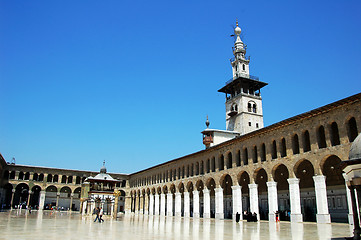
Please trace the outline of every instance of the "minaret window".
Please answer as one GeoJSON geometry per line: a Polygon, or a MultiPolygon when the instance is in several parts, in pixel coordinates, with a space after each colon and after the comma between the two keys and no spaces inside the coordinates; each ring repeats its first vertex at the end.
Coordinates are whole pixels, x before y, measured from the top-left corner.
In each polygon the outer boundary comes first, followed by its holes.
{"type": "Polygon", "coordinates": [[[257,111],[257,106],[254,102],[253,107],[253,112],[256,113],[257,111]]]}
{"type": "Polygon", "coordinates": [[[249,101],[248,106],[248,112],[251,112],[252,110],[252,105],[249,101]]]}
{"type": "Polygon", "coordinates": [[[245,71],[245,64],[243,64],[242,67],[243,67],[243,71],[245,71]]]}

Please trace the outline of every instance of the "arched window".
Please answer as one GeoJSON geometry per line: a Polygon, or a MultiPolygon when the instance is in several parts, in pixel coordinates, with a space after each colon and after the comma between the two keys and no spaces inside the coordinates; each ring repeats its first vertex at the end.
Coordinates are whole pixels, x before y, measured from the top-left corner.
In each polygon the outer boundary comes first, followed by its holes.
{"type": "Polygon", "coordinates": [[[224,158],[223,153],[221,156],[220,154],[219,161],[219,170],[224,170],[224,158]]]}
{"type": "Polygon", "coordinates": [[[204,161],[202,161],[200,167],[200,174],[203,175],[204,173],[204,161]]]}
{"type": "Polygon", "coordinates": [[[57,183],[58,181],[58,175],[54,175],[53,180],[54,183],[57,183]]]}
{"type": "Polygon", "coordinates": [[[258,159],[258,157],[257,146],[254,146],[253,151],[253,163],[257,163],[258,159]]]}
{"type": "Polygon", "coordinates": [[[334,123],[331,123],[330,129],[331,137],[331,142],[332,146],[335,146],[340,144],[340,140],[339,135],[338,127],[336,122],[332,122],[334,123]]]}
{"type": "Polygon", "coordinates": [[[39,174],[35,173],[33,175],[33,181],[38,181],[38,175],[39,174]]]}
{"type": "Polygon", "coordinates": [[[61,183],[66,183],[67,178],[64,174],[62,177],[61,183]]]}
{"type": "Polygon", "coordinates": [[[78,175],[76,178],[76,184],[80,184],[81,183],[81,179],[78,175]]]}
{"type": "Polygon", "coordinates": [[[196,164],[195,175],[199,175],[199,163],[197,162],[196,164]]]}
{"type": "Polygon", "coordinates": [[[244,148],[243,151],[243,163],[244,165],[248,165],[248,152],[247,148],[244,148]]]}
{"type": "Polygon", "coordinates": [[[11,171],[10,175],[10,179],[15,179],[15,171],[11,171]]]}
{"type": "Polygon", "coordinates": [[[243,71],[245,71],[245,64],[242,65],[243,71]]]}
{"type": "Polygon", "coordinates": [[[273,140],[272,147],[272,159],[277,159],[277,145],[275,140],[273,140]]]}
{"type": "Polygon", "coordinates": [[[283,139],[282,137],[281,142],[281,157],[283,157],[287,156],[286,142],[284,137],[283,139]]]}
{"type": "Polygon", "coordinates": [[[299,142],[298,135],[296,134],[293,136],[292,143],[293,154],[298,154],[300,153],[299,146],[299,142]]]}
{"type": "Polygon", "coordinates": [[[24,178],[24,173],[22,172],[20,172],[18,178],[18,180],[23,180],[24,178]]]}
{"type": "Polygon", "coordinates": [[[212,172],[215,172],[216,165],[215,162],[215,157],[213,157],[211,162],[212,172]]]}
{"type": "Polygon", "coordinates": [[[227,164],[227,169],[233,168],[232,167],[232,153],[230,152],[228,153],[227,164]]]}
{"type": "Polygon", "coordinates": [[[206,173],[209,173],[210,171],[210,159],[208,159],[206,163],[206,173]]]}
{"type": "Polygon", "coordinates": [[[248,106],[248,112],[252,112],[252,105],[249,101],[248,106]]]}
{"type": "Polygon", "coordinates": [[[241,166],[241,154],[240,150],[238,150],[236,156],[236,164],[237,166],[241,166]]]}
{"type": "Polygon", "coordinates": [[[267,161],[266,160],[266,148],[264,143],[263,142],[261,149],[261,162],[267,161]]]}
{"type": "Polygon", "coordinates": [[[29,180],[30,176],[30,173],[28,172],[26,172],[24,178],[24,180],[29,180]]]}
{"type": "Polygon", "coordinates": [[[253,113],[257,113],[257,106],[254,102],[253,107],[253,113]]]}
{"type": "Polygon", "coordinates": [[[69,176],[68,179],[68,183],[72,183],[73,181],[73,176],[69,176]]]}
{"type": "Polygon", "coordinates": [[[47,182],[52,182],[53,181],[52,174],[48,174],[47,178],[47,182]]]}
{"type": "Polygon", "coordinates": [[[39,176],[38,181],[42,181],[40,182],[44,181],[44,175],[42,172],[39,176]]]}
{"type": "Polygon", "coordinates": [[[326,141],[324,127],[322,126],[320,126],[317,131],[317,135],[318,145],[320,149],[322,148],[326,148],[327,144],[326,146],[326,141]]]}
{"type": "Polygon", "coordinates": [[[357,137],[358,133],[358,131],[356,121],[354,117],[352,117],[352,119],[351,117],[347,123],[347,130],[348,134],[349,142],[353,142],[356,137],[357,137]]]}
{"type": "Polygon", "coordinates": [[[306,152],[310,151],[311,149],[310,136],[308,130],[306,130],[303,134],[303,151],[306,152]]]}

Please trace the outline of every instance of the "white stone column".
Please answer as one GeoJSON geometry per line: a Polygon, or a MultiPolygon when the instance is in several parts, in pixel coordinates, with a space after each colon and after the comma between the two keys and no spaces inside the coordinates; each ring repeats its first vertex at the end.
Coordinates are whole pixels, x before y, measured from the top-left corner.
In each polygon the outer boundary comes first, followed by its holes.
{"type": "Polygon", "coordinates": [[[175,195],[175,216],[180,217],[181,217],[181,205],[182,201],[181,198],[181,194],[180,192],[176,192],[175,195]]]}
{"type": "Polygon", "coordinates": [[[269,220],[270,222],[274,222],[275,220],[275,214],[277,210],[278,212],[278,203],[277,186],[277,182],[273,181],[270,181],[266,183],[268,188],[268,196],[269,214],[269,220]]]}
{"type": "Polygon", "coordinates": [[[43,210],[44,208],[45,201],[46,191],[42,191],[44,190],[40,191],[39,202],[39,210],[43,210]]]}
{"type": "Polygon", "coordinates": [[[218,219],[224,219],[224,212],[223,195],[223,190],[220,186],[219,188],[215,188],[215,211],[216,209],[215,218],[218,219]]]}
{"type": "Polygon", "coordinates": [[[243,218],[242,207],[242,197],[241,186],[237,185],[236,186],[232,186],[232,198],[233,216],[232,215],[234,221],[236,218],[236,213],[238,212],[240,215],[240,220],[244,219],[243,218]]]}
{"type": "Polygon", "coordinates": [[[82,215],[86,215],[85,214],[87,210],[87,207],[88,203],[89,202],[85,201],[83,202],[82,203],[82,215]]]}
{"type": "Polygon", "coordinates": [[[154,205],[155,208],[154,215],[159,215],[159,211],[160,207],[159,202],[159,195],[157,192],[155,195],[155,207],[154,205]]]}
{"type": "Polygon", "coordinates": [[[287,180],[289,184],[289,192],[290,198],[291,212],[290,221],[293,222],[301,222],[303,221],[303,217],[301,211],[300,196],[299,183],[299,179],[295,178],[289,178],[287,180]]]}
{"type": "Polygon", "coordinates": [[[313,178],[315,185],[315,190],[317,209],[317,216],[316,214],[317,223],[331,223],[330,215],[328,209],[327,195],[326,182],[326,177],[323,175],[315,175],[317,176],[313,176],[313,178]]]}
{"type": "Polygon", "coordinates": [[[168,193],[167,196],[167,214],[165,215],[169,216],[173,216],[173,195],[172,193],[168,193]]]}
{"type": "Polygon", "coordinates": [[[253,183],[248,185],[249,187],[250,205],[250,212],[255,213],[257,214],[257,218],[258,220],[260,219],[259,212],[259,206],[258,189],[258,185],[253,183]]]}
{"type": "Polygon", "coordinates": [[[203,204],[204,208],[203,213],[203,218],[210,218],[210,193],[208,189],[206,188],[204,188],[203,191],[203,204]]]}
{"type": "Polygon", "coordinates": [[[149,205],[150,203],[149,208],[149,215],[154,215],[154,195],[151,193],[149,196],[149,205]]]}
{"type": "Polygon", "coordinates": [[[190,201],[189,192],[184,191],[184,217],[190,217],[190,201]]]}
{"type": "Polygon", "coordinates": [[[198,218],[200,217],[199,204],[199,191],[195,190],[193,192],[193,216],[194,218],[198,218]]]}
{"type": "Polygon", "coordinates": [[[166,194],[162,193],[160,195],[160,214],[161,216],[165,216],[165,195],[166,194]]]}
{"type": "Polygon", "coordinates": [[[347,200],[349,213],[348,214],[348,221],[350,225],[353,225],[354,224],[353,217],[352,205],[351,194],[350,190],[347,186],[346,179],[346,173],[343,173],[343,176],[345,180],[345,184],[347,200]]]}

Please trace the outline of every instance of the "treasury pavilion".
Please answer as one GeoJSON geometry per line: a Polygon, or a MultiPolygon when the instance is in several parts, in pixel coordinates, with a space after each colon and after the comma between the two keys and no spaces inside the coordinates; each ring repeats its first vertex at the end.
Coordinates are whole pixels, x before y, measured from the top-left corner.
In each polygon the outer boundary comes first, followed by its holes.
{"type": "Polygon", "coordinates": [[[280,212],[280,221],[329,223],[334,222],[345,222],[354,223],[352,206],[357,188],[349,187],[358,182],[348,177],[353,163],[348,162],[351,146],[361,131],[361,93],[357,94],[284,120],[265,127],[263,123],[263,115],[261,89],[269,84],[250,74],[249,67],[250,59],[246,54],[246,47],[241,38],[241,28],[237,25],[234,30],[235,39],[231,64],[233,77],[218,92],[225,93],[225,108],[226,130],[211,129],[211,119],[206,121],[206,127],[202,132],[205,149],[130,174],[108,173],[104,165],[98,172],[22,165],[4,159],[0,153],[0,208],[5,209],[24,208],[29,207],[40,210],[56,209],[70,211],[77,211],[84,215],[91,214],[94,208],[101,206],[106,214],[116,217],[121,214],[134,214],[200,218],[233,219],[237,213],[252,212],[261,220],[275,221],[275,213],[280,212]]]}

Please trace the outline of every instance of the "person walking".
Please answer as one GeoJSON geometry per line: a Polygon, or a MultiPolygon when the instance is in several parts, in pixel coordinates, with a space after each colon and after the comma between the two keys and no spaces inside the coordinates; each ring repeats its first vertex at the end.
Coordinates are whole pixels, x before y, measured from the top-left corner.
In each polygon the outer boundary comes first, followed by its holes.
{"type": "Polygon", "coordinates": [[[104,220],[102,218],[103,214],[103,210],[101,206],[100,208],[99,217],[99,222],[104,222],[104,220]]]}
{"type": "Polygon", "coordinates": [[[240,215],[237,211],[236,216],[236,222],[238,223],[240,220],[240,215]]]}
{"type": "Polygon", "coordinates": [[[95,222],[98,220],[100,223],[99,212],[100,214],[99,209],[97,206],[94,210],[94,214],[96,214],[96,217],[94,221],[95,222]]]}

